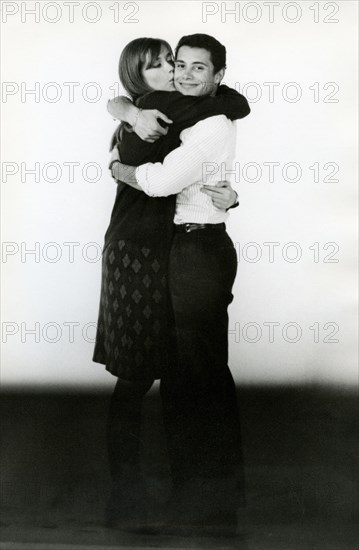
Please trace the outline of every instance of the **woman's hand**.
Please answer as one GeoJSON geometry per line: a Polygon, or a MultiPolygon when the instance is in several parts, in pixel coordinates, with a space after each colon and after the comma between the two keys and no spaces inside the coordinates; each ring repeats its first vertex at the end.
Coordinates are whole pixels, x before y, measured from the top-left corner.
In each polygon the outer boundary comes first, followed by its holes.
{"type": "Polygon", "coordinates": [[[210,185],[203,185],[200,191],[211,197],[214,206],[219,209],[226,210],[235,204],[237,201],[238,196],[236,192],[228,181],[219,181],[214,186],[210,185]]]}
{"type": "Polygon", "coordinates": [[[172,120],[158,110],[157,109],[143,110],[140,109],[137,113],[136,117],[134,121],[133,128],[134,132],[144,141],[152,143],[159,139],[162,136],[166,135],[168,131],[168,127],[166,128],[160,125],[157,119],[161,119],[167,124],[171,124],[172,120]]]}
{"type": "Polygon", "coordinates": [[[133,129],[136,134],[144,141],[152,143],[168,132],[168,128],[165,128],[160,125],[157,119],[161,119],[167,124],[172,124],[173,121],[157,109],[149,109],[143,110],[137,107],[128,97],[122,96],[118,96],[107,102],[107,110],[114,119],[120,120],[128,123],[133,129]]]}

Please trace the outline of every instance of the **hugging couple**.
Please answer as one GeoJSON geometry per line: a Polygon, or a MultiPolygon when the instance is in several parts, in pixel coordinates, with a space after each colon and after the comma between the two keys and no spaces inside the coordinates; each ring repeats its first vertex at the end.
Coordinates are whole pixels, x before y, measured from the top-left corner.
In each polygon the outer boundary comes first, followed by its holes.
{"type": "Polygon", "coordinates": [[[157,527],[165,532],[189,534],[234,535],[237,528],[237,508],[243,501],[243,470],[239,418],[235,386],[228,364],[228,306],[233,299],[232,290],[237,268],[236,252],[225,226],[229,209],[237,205],[237,195],[228,182],[221,180],[221,172],[231,170],[235,153],[236,127],[234,121],[249,115],[248,101],[239,93],[221,84],[226,66],[226,48],[217,40],[205,33],[181,37],[173,55],[170,45],[162,39],[141,38],[131,41],[122,52],[119,64],[120,80],[129,97],[117,97],[108,103],[109,114],[122,121],[112,140],[111,174],[117,183],[117,194],[104,242],[99,316],[93,360],[103,364],[117,379],[109,410],[107,436],[112,488],[106,511],[107,525],[124,529],[146,528],[148,512],[146,486],[140,467],[142,404],[155,379],[160,379],[160,392],[173,491],[163,519],[157,521],[157,527]]]}

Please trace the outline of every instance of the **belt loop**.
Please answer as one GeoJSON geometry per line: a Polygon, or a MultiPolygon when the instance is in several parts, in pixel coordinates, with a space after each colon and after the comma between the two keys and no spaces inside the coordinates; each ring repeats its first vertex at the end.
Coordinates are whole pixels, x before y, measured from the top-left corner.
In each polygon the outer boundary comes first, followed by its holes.
{"type": "Polygon", "coordinates": [[[185,226],[185,230],[188,234],[191,230],[191,225],[190,223],[186,223],[185,226]]]}

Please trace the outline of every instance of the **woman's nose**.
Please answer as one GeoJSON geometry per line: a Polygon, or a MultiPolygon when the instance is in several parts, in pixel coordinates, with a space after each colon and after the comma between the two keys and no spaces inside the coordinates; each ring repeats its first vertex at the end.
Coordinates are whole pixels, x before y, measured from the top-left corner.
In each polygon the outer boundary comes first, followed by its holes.
{"type": "Polygon", "coordinates": [[[167,62],[168,67],[167,68],[169,72],[170,73],[174,73],[174,64],[170,62],[167,62]]]}

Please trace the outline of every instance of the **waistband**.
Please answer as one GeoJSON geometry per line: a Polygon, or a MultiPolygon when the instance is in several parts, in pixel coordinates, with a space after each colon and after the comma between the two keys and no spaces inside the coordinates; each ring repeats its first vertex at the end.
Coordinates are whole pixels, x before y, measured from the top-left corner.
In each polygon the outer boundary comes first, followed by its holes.
{"type": "Polygon", "coordinates": [[[225,223],[214,224],[186,223],[184,224],[174,224],[175,232],[183,233],[187,233],[192,232],[192,231],[201,229],[202,230],[216,230],[225,231],[226,227],[225,223]]]}

